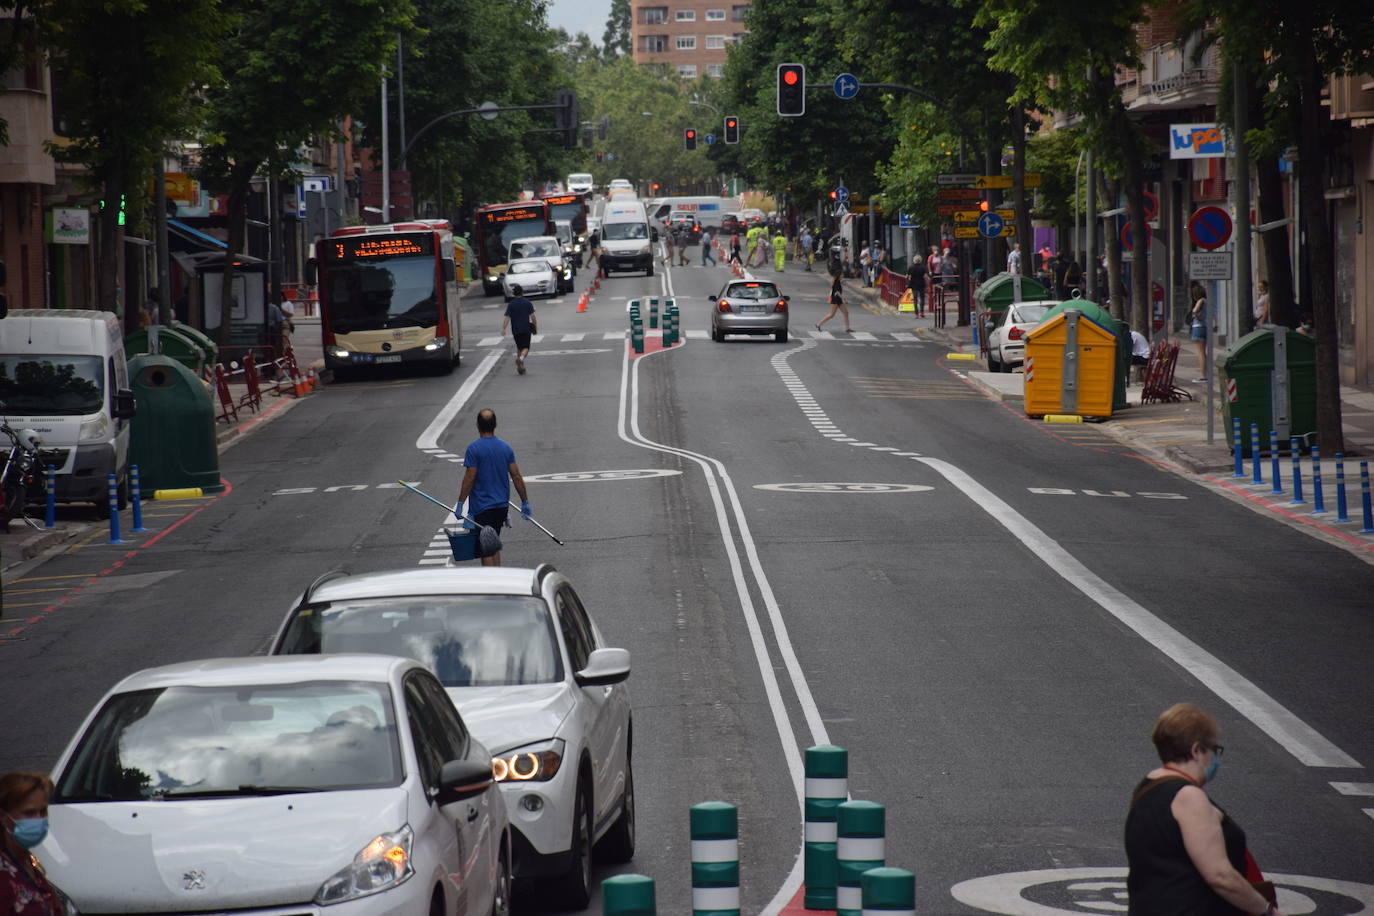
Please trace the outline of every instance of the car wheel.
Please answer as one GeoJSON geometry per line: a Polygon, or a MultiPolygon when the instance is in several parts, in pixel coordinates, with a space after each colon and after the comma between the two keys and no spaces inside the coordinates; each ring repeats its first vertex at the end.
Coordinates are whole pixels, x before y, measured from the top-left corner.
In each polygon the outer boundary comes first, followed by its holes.
{"type": "Polygon", "coordinates": [[[1001,372],[1000,365],[994,358],[990,351],[987,360],[987,368],[989,372],[1001,372]]]}
{"type": "Polygon", "coordinates": [[[573,829],[570,846],[571,860],[570,867],[562,882],[562,900],[567,910],[584,910],[589,903],[592,891],[592,836],[591,807],[584,777],[579,784],[575,803],[573,829]]]}
{"type": "Polygon", "coordinates": [[[778,343],[786,343],[788,340],[788,330],[786,329],[775,332],[775,341],[778,343]]]}
{"type": "Polygon", "coordinates": [[[714,342],[724,342],[725,336],[724,331],[717,327],[713,327],[711,330],[711,336],[714,342]]]}
{"type": "Polygon", "coordinates": [[[491,916],[509,916],[511,909],[512,875],[504,840],[501,841],[503,847],[498,858],[498,866],[495,884],[493,888],[493,900],[491,910],[491,916]]]}
{"type": "Polygon", "coordinates": [[[646,276],[653,276],[654,272],[654,267],[651,260],[649,265],[646,270],[646,276]]]}
{"type": "Polygon", "coordinates": [[[627,753],[625,772],[626,784],[621,813],[601,841],[599,851],[605,862],[613,864],[623,864],[632,861],[635,851],[635,801],[632,762],[627,753]]]}

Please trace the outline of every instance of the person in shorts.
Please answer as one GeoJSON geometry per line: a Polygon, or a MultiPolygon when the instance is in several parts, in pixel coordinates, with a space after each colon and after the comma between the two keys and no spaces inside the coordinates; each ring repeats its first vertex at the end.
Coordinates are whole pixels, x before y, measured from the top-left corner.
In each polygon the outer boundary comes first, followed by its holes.
{"type": "MultiPolygon", "coordinates": [[[[480,526],[489,526],[499,533],[508,522],[510,487],[513,483],[522,500],[520,512],[522,517],[530,518],[532,514],[525,483],[515,459],[513,447],[495,436],[497,419],[493,410],[485,408],[478,412],[476,422],[479,438],[470,443],[464,454],[465,470],[458,499],[459,506],[468,502],[466,515],[480,526]]],[[[477,552],[483,566],[501,566],[500,550],[488,554],[481,548],[480,537],[477,552]]]]}
{"type": "Polygon", "coordinates": [[[517,372],[521,375],[525,374],[524,362],[530,348],[531,337],[536,327],[536,317],[532,301],[523,296],[523,289],[517,285],[512,285],[511,290],[514,295],[507,305],[501,330],[501,336],[505,336],[509,330],[512,335],[517,352],[516,357],[517,372]]]}

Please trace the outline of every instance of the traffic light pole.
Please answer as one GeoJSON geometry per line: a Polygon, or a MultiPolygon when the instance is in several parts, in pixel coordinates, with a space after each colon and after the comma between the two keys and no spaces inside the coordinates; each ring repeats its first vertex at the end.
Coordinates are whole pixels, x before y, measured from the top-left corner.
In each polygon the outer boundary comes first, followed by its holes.
{"type": "MultiPolygon", "coordinates": [[[[507,106],[489,105],[475,108],[456,110],[436,117],[421,128],[409,139],[402,152],[401,159],[404,160],[419,139],[436,125],[450,118],[463,115],[480,114],[485,116],[489,113],[493,115],[500,112],[515,111],[558,110],[565,106],[557,104],[547,104],[543,105],[507,106]]],[[[543,130],[564,132],[564,128],[548,128],[543,130]]]]}

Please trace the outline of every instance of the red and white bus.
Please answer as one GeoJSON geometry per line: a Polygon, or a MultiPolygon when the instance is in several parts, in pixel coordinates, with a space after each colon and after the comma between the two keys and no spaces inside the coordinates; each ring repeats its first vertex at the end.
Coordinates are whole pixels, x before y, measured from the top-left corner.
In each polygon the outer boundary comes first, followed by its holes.
{"type": "Polygon", "coordinates": [[[307,278],[318,285],[325,365],[339,375],[351,369],[397,363],[433,365],[446,372],[459,362],[461,343],[460,291],[457,283],[453,233],[447,220],[416,220],[407,222],[342,228],[316,243],[316,257],[311,263],[317,276],[307,278]]]}
{"type": "Polygon", "coordinates": [[[579,192],[546,192],[538,195],[548,205],[550,219],[556,221],[569,221],[574,239],[579,244],[585,244],[587,238],[588,194],[579,192]]]}
{"type": "Polygon", "coordinates": [[[554,228],[547,204],[542,200],[533,200],[478,207],[474,221],[475,244],[479,273],[485,294],[491,296],[501,291],[501,277],[505,273],[510,243],[520,238],[554,235],[554,228]]]}

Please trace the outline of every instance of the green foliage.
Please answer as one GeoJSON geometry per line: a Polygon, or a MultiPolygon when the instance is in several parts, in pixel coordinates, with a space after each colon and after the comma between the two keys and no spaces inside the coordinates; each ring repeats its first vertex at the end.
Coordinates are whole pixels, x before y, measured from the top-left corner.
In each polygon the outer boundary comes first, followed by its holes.
{"type": "Polygon", "coordinates": [[[1035,135],[1027,143],[1027,171],[1042,174],[1041,186],[1035,190],[1034,217],[1058,225],[1072,224],[1076,213],[1081,215],[1086,207],[1085,187],[1086,173],[1080,175],[1079,187],[1075,188],[1074,179],[1083,146],[1081,132],[1076,130],[1060,130],[1035,135]]]}
{"type": "Polygon", "coordinates": [[[632,53],[632,37],[631,33],[632,13],[630,0],[612,0],[611,6],[603,37],[604,54],[608,57],[627,56],[632,53]]]}

